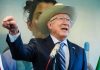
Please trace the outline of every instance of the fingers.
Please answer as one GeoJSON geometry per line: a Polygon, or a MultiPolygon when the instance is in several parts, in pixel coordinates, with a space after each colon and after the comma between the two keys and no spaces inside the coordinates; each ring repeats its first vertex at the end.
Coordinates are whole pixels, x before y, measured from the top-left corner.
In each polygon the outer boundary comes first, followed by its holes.
{"type": "Polygon", "coordinates": [[[14,20],[14,17],[12,16],[8,16],[2,20],[4,21],[2,22],[14,20]]]}
{"type": "Polygon", "coordinates": [[[7,16],[7,17],[3,19],[3,24],[2,24],[4,28],[11,29],[13,25],[13,28],[16,28],[17,24],[16,26],[16,22],[12,16],[7,16]]]}
{"type": "Polygon", "coordinates": [[[8,32],[12,34],[13,34],[13,35],[18,33],[19,29],[18,31],[18,27],[15,20],[13,16],[7,16],[7,17],[3,19],[3,23],[2,26],[10,31],[8,32]]]}

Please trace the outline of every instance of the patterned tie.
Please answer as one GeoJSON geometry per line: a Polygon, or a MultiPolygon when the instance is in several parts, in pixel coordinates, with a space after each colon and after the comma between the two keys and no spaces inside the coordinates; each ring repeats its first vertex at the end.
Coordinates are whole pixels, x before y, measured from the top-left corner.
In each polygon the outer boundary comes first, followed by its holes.
{"type": "Polygon", "coordinates": [[[64,42],[60,43],[60,48],[58,52],[57,57],[56,59],[59,70],[66,70],[66,65],[65,58],[65,54],[63,50],[63,48],[65,44],[63,43],[64,42]]]}

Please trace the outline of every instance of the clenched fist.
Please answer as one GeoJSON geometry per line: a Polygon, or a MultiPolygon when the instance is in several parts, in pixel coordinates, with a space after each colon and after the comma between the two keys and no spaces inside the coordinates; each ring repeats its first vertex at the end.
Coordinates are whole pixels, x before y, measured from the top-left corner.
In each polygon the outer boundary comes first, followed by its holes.
{"type": "Polygon", "coordinates": [[[10,16],[7,16],[7,17],[3,19],[3,23],[2,26],[7,29],[8,29],[10,34],[15,35],[19,32],[18,27],[14,18],[15,17],[10,16]]]}

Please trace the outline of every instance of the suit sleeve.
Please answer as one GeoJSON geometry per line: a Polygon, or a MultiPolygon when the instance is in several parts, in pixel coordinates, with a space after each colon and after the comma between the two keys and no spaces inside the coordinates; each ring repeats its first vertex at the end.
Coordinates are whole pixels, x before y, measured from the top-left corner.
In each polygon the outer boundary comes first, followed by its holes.
{"type": "Polygon", "coordinates": [[[14,42],[10,42],[10,39],[8,35],[7,34],[7,39],[6,40],[10,48],[11,54],[12,54],[12,58],[17,59],[15,60],[19,60],[32,61],[35,57],[36,59],[36,48],[34,47],[33,49],[33,46],[36,46],[34,42],[31,46],[30,43],[26,45],[24,45],[21,39],[21,36],[18,37],[14,42]]]}

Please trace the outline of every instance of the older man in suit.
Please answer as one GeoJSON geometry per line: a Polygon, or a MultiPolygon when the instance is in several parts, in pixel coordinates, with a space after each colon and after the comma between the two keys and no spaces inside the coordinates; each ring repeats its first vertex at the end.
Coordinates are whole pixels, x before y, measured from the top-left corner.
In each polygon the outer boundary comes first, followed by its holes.
{"type": "Polygon", "coordinates": [[[27,46],[29,47],[24,47],[23,43],[21,39],[19,31],[15,21],[13,17],[6,17],[3,22],[3,26],[9,30],[9,35],[7,37],[7,42],[10,48],[12,55],[13,58],[17,60],[21,60],[30,61],[33,63],[34,70],[87,70],[87,65],[86,56],[84,50],[79,46],[71,42],[67,39],[67,37],[69,33],[70,29],[72,26],[74,22],[75,17],[75,13],[73,7],[69,6],[61,5],[57,4],[54,6],[49,8],[45,11],[41,15],[37,24],[42,33],[46,35],[47,37],[43,39],[39,38],[31,39],[27,46]]]}

